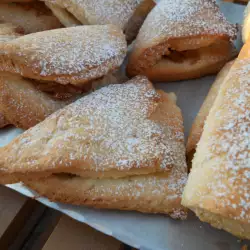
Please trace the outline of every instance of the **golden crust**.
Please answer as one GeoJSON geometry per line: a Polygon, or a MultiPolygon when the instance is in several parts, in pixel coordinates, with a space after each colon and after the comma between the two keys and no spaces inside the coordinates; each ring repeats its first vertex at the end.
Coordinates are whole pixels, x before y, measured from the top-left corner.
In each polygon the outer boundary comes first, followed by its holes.
{"type": "Polygon", "coordinates": [[[81,25],[81,22],[74,17],[71,13],[67,11],[67,9],[61,7],[53,2],[45,2],[46,5],[60,21],[65,27],[70,27],[74,26],[81,25]]]}
{"type": "Polygon", "coordinates": [[[250,44],[246,43],[243,47],[237,60],[235,61],[222,85],[206,120],[203,132],[194,156],[192,168],[184,192],[182,201],[183,205],[194,211],[202,220],[210,223],[216,227],[222,228],[239,237],[250,239],[250,232],[249,228],[250,222],[250,183],[249,178],[250,154],[249,150],[250,102],[250,86],[249,82],[250,72],[250,60],[249,56],[250,52],[250,44]]]}
{"type": "Polygon", "coordinates": [[[171,168],[186,169],[183,129],[181,110],[176,106],[173,96],[155,91],[151,83],[145,77],[137,77],[122,85],[110,85],[82,98],[76,102],[53,114],[44,121],[15,139],[8,146],[1,148],[0,172],[2,176],[10,175],[12,179],[15,175],[22,180],[26,175],[32,178],[51,175],[53,173],[69,173],[91,178],[120,178],[125,176],[161,172],[168,172],[171,168]]]}
{"type": "Polygon", "coordinates": [[[249,15],[250,9],[250,3],[248,3],[246,8],[245,9],[244,18],[242,32],[242,39],[244,43],[248,40],[250,32],[250,13],[249,15]]]}
{"type": "Polygon", "coordinates": [[[0,22],[8,23],[12,23],[16,25],[21,26],[26,34],[31,33],[35,33],[35,32],[58,28],[63,27],[59,21],[45,5],[39,1],[32,3],[21,3],[23,4],[15,3],[8,4],[6,3],[0,3],[0,22]]]}
{"type": "Polygon", "coordinates": [[[23,129],[27,129],[34,126],[38,123],[42,121],[48,116],[57,110],[65,106],[67,102],[53,100],[50,96],[40,91],[34,86],[32,82],[26,79],[22,79],[21,77],[1,72],[0,75],[0,108],[1,112],[4,116],[5,120],[7,120],[9,124],[15,125],[15,126],[23,129]]]}
{"type": "Polygon", "coordinates": [[[122,63],[126,55],[127,47],[125,37],[120,29],[112,25],[103,25],[99,26],[82,26],[45,31],[24,36],[4,44],[0,44],[1,53],[0,58],[0,70],[12,73],[16,73],[28,78],[40,80],[53,81],[64,84],[82,85],[105,75],[116,70],[122,63]]]}
{"type": "Polygon", "coordinates": [[[193,158],[193,156],[195,152],[196,146],[200,139],[201,135],[202,134],[205,121],[214,102],[217,96],[220,87],[227,75],[230,69],[234,62],[235,61],[231,61],[226,64],[219,73],[216,78],[208,93],[208,94],[201,107],[192,125],[189,135],[186,147],[186,152],[187,158],[189,165],[190,168],[191,166],[191,162],[193,158]]]}
{"type": "MultiPolygon", "coordinates": [[[[80,0],[43,0],[48,3],[51,4],[55,3],[63,9],[65,9],[64,15],[69,14],[69,13],[83,24],[88,25],[113,24],[119,27],[124,30],[128,41],[131,42],[135,37],[139,29],[145,18],[150,11],[155,5],[154,0],[104,0],[94,0],[90,1],[80,0]]],[[[63,24],[64,23],[65,17],[61,18],[63,24]]]]}
{"type": "Polygon", "coordinates": [[[51,201],[67,203],[79,205],[85,205],[98,208],[129,210],[134,210],[146,213],[162,213],[167,214],[176,219],[186,219],[186,210],[180,204],[182,192],[186,180],[187,172],[180,172],[173,168],[169,173],[154,175],[136,176],[119,179],[85,179],[80,177],[63,175],[54,175],[47,178],[36,181],[25,181],[24,184],[36,191],[42,196],[48,197],[51,201]]]}
{"type": "Polygon", "coordinates": [[[145,74],[151,81],[167,81],[187,79],[201,76],[218,72],[225,62],[232,58],[233,49],[230,41],[236,37],[236,27],[228,22],[219,10],[218,6],[212,1],[204,0],[196,0],[190,4],[190,1],[175,0],[177,1],[162,1],[153,9],[144,22],[136,39],[127,67],[127,71],[130,76],[141,74],[145,74]],[[181,11],[178,6],[182,6],[181,11]]]}

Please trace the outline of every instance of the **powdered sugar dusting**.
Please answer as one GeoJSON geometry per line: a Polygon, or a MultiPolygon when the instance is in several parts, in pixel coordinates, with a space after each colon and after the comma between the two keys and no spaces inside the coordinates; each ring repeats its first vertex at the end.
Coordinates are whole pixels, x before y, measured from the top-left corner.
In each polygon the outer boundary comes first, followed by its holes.
{"type": "Polygon", "coordinates": [[[8,153],[6,157],[6,163],[15,165],[19,167],[24,164],[25,168],[44,165],[46,161],[50,168],[61,166],[78,167],[89,169],[93,171],[107,171],[111,169],[122,170],[128,170],[132,168],[151,168],[152,172],[157,171],[167,171],[174,166],[183,170],[186,166],[183,141],[180,141],[172,136],[171,130],[166,124],[163,126],[149,119],[150,114],[156,109],[160,98],[159,94],[153,89],[146,78],[142,77],[138,77],[123,85],[110,85],[99,90],[82,98],[76,102],[53,114],[47,119],[19,137],[18,142],[12,142],[11,147],[12,153],[8,153]],[[52,152],[55,152],[52,158],[47,156],[52,152]]]}
{"type": "MultiPolygon", "coordinates": [[[[110,25],[104,25],[102,26],[81,26],[47,31],[24,36],[9,43],[2,49],[3,53],[11,60],[16,60],[13,56],[13,47],[14,49],[15,57],[18,56],[18,63],[15,64],[15,71],[27,77],[33,77],[37,79],[48,79],[45,77],[53,76],[53,80],[63,84],[89,81],[103,76],[120,66],[126,54],[126,42],[121,30],[114,26],[110,25]],[[27,75],[23,69],[23,65],[27,66],[32,71],[32,75],[27,75]],[[20,60],[22,60],[22,65],[20,65],[20,60]]],[[[4,70],[12,71],[13,66],[11,65],[4,70]]]]}
{"type": "MultiPolygon", "coordinates": [[[[104,0],[106,1],[100,0],[71,0],[67,1],[59,1],[56,3],[61,5],[73,14],[79,20],[85,25],[87,19],[87,24],[114,24],[123,29],[125,28],[129,20],[132,16],[136,9],[144,0],[104,0]],[[73,5],[76,8],[72,8],[73,5]]],[[[57,0],[52,0],[54,2],[57,0]]]]}
{"type": "Polygon", "coordinates": [[[138,40],[152,41],[157,37],[173,37],[190,36],[203,34],[220,35],[227,35],[230,39],[234,39],[236,36],[236,26],[229,23],[219,9],[214,0],[177,0],[173,1],[169,0],[164,0],[159,2],[148,16],[143,25],[138,36],[138,40]]]}

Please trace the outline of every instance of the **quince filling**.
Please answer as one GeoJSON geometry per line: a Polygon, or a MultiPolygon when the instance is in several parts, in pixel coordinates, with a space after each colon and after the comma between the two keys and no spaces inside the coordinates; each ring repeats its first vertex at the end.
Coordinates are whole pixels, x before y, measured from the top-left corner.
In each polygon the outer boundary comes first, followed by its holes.
{"type": "Polygon", "coordinates": [[[192,49],[188,50],[183,48],[183,50],[179,49],[170,48],[167,52],[167,54],[163,55],[159,62],[157,63],[159,63],[166,60],[171,62],[180,64],[183,63],[187,62],[191,64],[194,64],[198,62],[203,59],[208,58],[216,60],[225,59],[225,58],[228,54],[228,52],[231,47],[230,43],[225,41],[218,41],[206,46],[192,49]]]}

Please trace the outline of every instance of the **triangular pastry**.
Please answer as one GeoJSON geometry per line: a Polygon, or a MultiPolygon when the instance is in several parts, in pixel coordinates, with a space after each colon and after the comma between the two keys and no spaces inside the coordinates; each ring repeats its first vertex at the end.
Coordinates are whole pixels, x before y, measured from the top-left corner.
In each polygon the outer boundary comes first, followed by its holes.
{"type": "Polygon", "coordinates": [[[121,30],[115,26],[111,25],[100,25],[98,26],[82,26],[58,29],[40,32],[23,36],[19,38],[0,45],[1,54],[0,55],[0,70],[22,75],[24,77],[37,80],[48,81],[53,81],[62,84],[70,84],[80,86],[102,77],[116,70],[122,63],[126,55],[127,47],[125,38],[121,30]]]}
{"type": "Polygon", "coordinates": [[[172,81],[195,78],[218,72],[223,66],[228,61],[235,55],[235,51],[231,42],[236,36],[236,26],[229,23],[225,18],[213,0],[174,0],[165,0],[159,2],[150,13],[147,17],[141,28],[137,37],[128,62],[127,71],[130,76],[141,74],[146,75],[151,81],[164,81],[162,82],[172,81]]]}
{"type": "Polygon", "coordinates": [[[135,37],[146,16],[155,5],[155,2],[152,0],[91,0],[93,1],[85,0],[43,0],[50,5],[48,5],[52,10],[56,8],[55,4],[62,9],[57,8],[56,11],[57,12],[56,16],[60,19],[63,24],[72,26],[73,23],[77,24],[77,20],[81,22],[81,24],[85,25],[108,24],[114,24],[124,30],[128,41],[132,41],[135,37]]]}
{"type": "Polygon", "coordinates": [[[0,43],[9,41],[17,38],[23,35],[23,29],[19,26],[14,25],[10,23],[0,23],[0,43]]]}
{"type": "Polygon", "coordinates": [[[227,63],[222,69],[217,76],[208,93],[207,96],[202,105],[192,125],[188,138],[186,149],[187,158],[189,167],[191,167],[191,162],[193,158],[193,156],[196,150],[197,143],[199,142],[201,135],[202,134],[205,121],[209,113],[210,109],[211,109],[218,94],[220,87],[228,74],[228,73],[234,62],[234,60],[232,61],[227,63]]]}
{"type": "Polygon", "coordinates": [[[37,192],[42,196],[47,197],[50,201],[66,203],[78,205],[85,205],[97,208],[129,210],[133,210],[146,213],[159,213],[168,214],[175,219],[186,219],[187,215],[187,211],[181,205],[181,197],[187,176],[186,170],[184,167],[182,170],[174,168],[166,173],[145,175],[128,177],[117,179],[88,179],[75,176],[65,175],[53,175],[43,179],[31,181],[33,180],[24,181],[24,184],[37,192]]]}
{"type": "Polygon", "coordinates": [[[223,82],[213,105],[206,120],[202,135],[197,147],[192,164],[192,167],[184,193],[182,201],[183,205],[193,210],[202,221],[209,222],[213,226],[227,231],[241,238],[245,238],[250,239],[250,170],[250,136],[249,132],[250,126],[250,83],[249,79],[250,75],[250,43],[246,43],[242,49],[238,58],[232,66],[226,78],[223,82]]]}
{"type": "MultiPolygon", "coordinates": [[[[75,100],[84,92],[86,92],[99,85],[121,82],[118,73],[109,74],[100,80],[96,80],[79,88],[76,86],[68,84],[64,85],[51,81],[39,81],[26,78],[23,78],[17,74],[13,74],[0,72],[0,110],[1,114],[0,127],[3,127],[9,124],[11,124],[23,129],[27,129],[44,120],[47,116],[75,100]]],[[[7,43],[9,41],[17,38],[21,36],[20,32],[23,30],[11,24],[0,24],[0,43],[3,42],[7,43]]],[[[5,61],[3,61],[4,68],[6,66],[5,61]]]]}
{"type": "Polygon", "coordinates": [[[123,84],[109,85],[80,99],[74,103],[56,112],[39,124],[23,133],[8,145],[0,149],[0,182],[7,183],[22,181],[42,194],[53,200],[76,204],[83,204],[98,207],[136,210],[146,212],[170,213],[174,217],[184,217],[185,213],[180,204],[181,195],[187,176],[182,117],[180,109],[176,105],[175,95],[155,90],[150,82],[144,77],[139,76],[123,84]]]}
{"type": "Polygon", "coordinates": [[[186,166],[183,140],[183,127],[181,113],[172,96],[155,90],[150,82],[145,77],[136,77],[125,84],[109,85],[86,96],[53,114],[44,121],[24,133],[13,141],[8,146],[1,148],[0,174],[21,177],[34,177],[48,176],[54,173],[66,173],[75,174],[87,178],[120,178],[126,176],[163,172],[167,172],[172,168],[182,169],[186,166]]]}
{"type": "MultiPolygon", "coordinates": [[[[0,128],[10,124],[23,129],[28,129],[34,126],[38,123],[42,121],[48,116],[59,109],[71,103],[80,98],[84,94],[82,89],[74,88],[74,86],[70,86],[53,83],[54,82],[42,83],[12,74],[0,72],[0,128]]],[[[86,91],[110,84],[119,83],[126,81],[118,73],[106,75],[103,79],[92,82],[86,91]]]]}
{"type": "Polygon", "coordinates": [[[10,124],[6,119],[3,113],[1,111],[0,114],[0,128],[2,128],[10,124]]]}
{"type": "Polygon", "coordinates": [[[41,31],[59,28],[62,27],[60,22],[45,5],[45,4],[39,1],[32,3],[0,3],[0,22],[8,23],[12,23],[16,25],[21,26],[26,34],[41,31]]]}

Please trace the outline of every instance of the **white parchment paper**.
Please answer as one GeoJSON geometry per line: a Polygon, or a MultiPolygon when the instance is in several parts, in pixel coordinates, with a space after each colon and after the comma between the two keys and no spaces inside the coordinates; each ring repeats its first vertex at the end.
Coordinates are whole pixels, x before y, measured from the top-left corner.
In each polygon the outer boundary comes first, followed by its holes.
{"type": "MultiPolygon", "coordinates": [[[[40,202],[52,208],[59,210],[64,213],[79,221],[84,222],[104,233],[112,236],[134,247],[144,250],[177,250],[181,249],[190,250],[233,250],[240,249],[241,244],[238,239],[223,231],[217,230],[206,224],[199,221],[194,215],[190,215],[187,221],[176,221],[162,215],[150,215],[133,212],[98,210],[79,206],[74,206],[57,203],[52,203],[44,198],[38,198],[40,202]]],[[[156,84],[156,87],[164,90],[168,92],[176,92],[178,99],[178,104],[182,110],[184,118],[185,132],[186,136],[199,109],[215,77],[211,76],[195,80],[178,82],[165,84],[156,84]]],[[[244,6],[228,3],[219,2],[221,9],[230,21],[234,23],[242,23],[244,6]]],[[[0,131],[0,146],[4,146],[8,143],[15,137],[22,132],[21,129],[9,128],[0,131]]],[[[9,185],[7,186],[27,196],[34,197],[35,194],[30,190],[20,184],[9,185]]],[[[240,43],[236,43],[240,49],[240,43]]]]}

